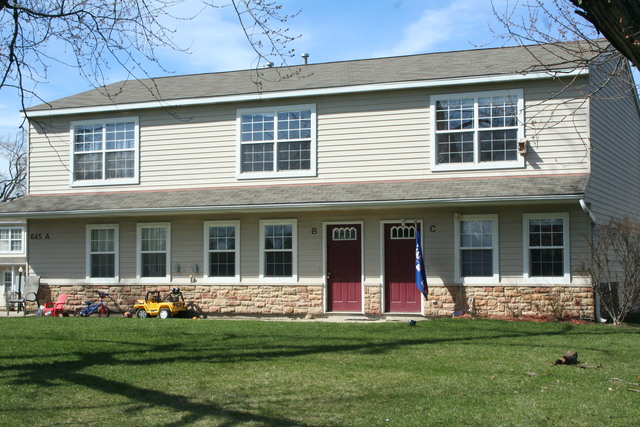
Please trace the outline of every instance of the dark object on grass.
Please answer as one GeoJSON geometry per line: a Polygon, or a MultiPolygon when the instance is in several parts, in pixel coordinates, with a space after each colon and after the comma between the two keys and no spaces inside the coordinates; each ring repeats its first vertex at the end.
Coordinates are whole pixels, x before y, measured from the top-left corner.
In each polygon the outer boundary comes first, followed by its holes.
{"type": "Polygon", "coordinates": [[[553,366],[560,364],[568,365],[577,364],[578,362],[578,356],[577,352],[572,352],[567,353],[559,359],[555,361],[552,365],[553,366]]]}
{"type": "Polygon", "coordinates": [[[410,325],[408,326],[414,326],[416,325],[416,321],[414,320],[409,320],[408,324],[410,325]]]}

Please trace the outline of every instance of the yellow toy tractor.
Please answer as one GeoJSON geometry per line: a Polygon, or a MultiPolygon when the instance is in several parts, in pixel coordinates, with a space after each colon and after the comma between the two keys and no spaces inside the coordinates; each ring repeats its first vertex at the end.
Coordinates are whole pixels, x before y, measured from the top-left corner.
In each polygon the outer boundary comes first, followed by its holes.
{"type": "Polygon", "coordinates": [[[136,317],[141,318],[146,318],[152,316],[157,316],[158,318],[165,319],[174,316],[178,316],[187,310],[185,306],[185,302],[182,294],[179,288],[172,288],[170,293],[163,299],[160,298],[160,291],[148,291],[144,300],[138,300],[134,307],[136,317]]]}

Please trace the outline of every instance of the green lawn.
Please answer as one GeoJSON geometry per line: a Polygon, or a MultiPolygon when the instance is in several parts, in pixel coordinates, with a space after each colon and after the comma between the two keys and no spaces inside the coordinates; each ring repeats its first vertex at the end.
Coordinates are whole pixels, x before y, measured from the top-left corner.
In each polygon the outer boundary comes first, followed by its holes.
{"type": "Polygon", "coordinates": [[[420,322],[412,327],[403,322],[373,323],[275,322],[175,319],[72,318],[0,318],[0,426],[46,425],[281,426],[532,425],[586,426],[640,425],[640,391],[640,355],[640,326],[583,325],[460,319],[439,319],[420,322]],[[584,365],[602,367],[551,366],[552,362],[570,350],[577,351],[584,365]]]}

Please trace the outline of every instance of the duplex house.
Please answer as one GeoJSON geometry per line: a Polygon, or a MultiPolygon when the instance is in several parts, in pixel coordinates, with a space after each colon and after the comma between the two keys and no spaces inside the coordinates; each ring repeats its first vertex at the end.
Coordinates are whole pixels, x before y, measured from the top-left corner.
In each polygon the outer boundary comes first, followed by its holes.
{"type": "Polygon", "coordinates": [[[631,78],[628,66],[604,55],[586,66],[557,60],[559,46],[545,45],[452,52],[182,76],[121,82],[26,109],[29,126],[28,195],[0,206],[0,257],[5,289],[13,288],[26,274],[41,276],[41,300],[68,293],[73,307],[102,289],[126,306],[150,290],[177,287],[205,313],[316,316],[338,313],[354,315],[447,315],[469,311],[485,315],[546,314],[560,310],[564,315],[594,318],[595,297],[577,267],[589,257],[588,244],[593,224],[640,211],[640,119],[636,92],[623,83],[631,78]],[[420,230],[429,286],[428,302],[415,288],[415,231],[420,230]]]}

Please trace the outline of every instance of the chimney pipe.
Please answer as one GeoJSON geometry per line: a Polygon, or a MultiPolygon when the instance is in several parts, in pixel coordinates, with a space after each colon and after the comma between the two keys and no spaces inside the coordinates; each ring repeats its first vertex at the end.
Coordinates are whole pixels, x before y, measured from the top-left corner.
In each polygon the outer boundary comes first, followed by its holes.
{"type": "Polygon", "coordinates": [[[309,54],[307,53],[302,53],[301,56],[302,57],[304,61],[304,65],[307,65],[308,63],[309,54]]]}

